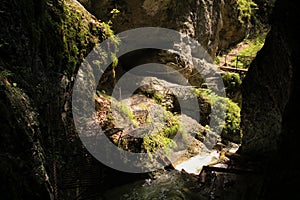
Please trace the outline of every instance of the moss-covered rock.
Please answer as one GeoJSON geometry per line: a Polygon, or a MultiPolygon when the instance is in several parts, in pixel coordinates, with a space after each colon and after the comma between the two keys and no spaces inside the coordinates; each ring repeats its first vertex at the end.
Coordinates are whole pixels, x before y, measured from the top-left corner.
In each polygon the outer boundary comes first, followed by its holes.
{"type": "MultiPolygon", "coordinates": [[[[28,0],[13,2],[5,0],[1,2],[0,21],[0,105],[1,115],[0,119],[1,131],[1,183],[1,196],[5,199],[66,199],[75,198],[76,194],[73,188],[63,190],[58,185],[65,184],[63,169],[74,169],[86,171],[91,168],[104,169],[99,163],[93,166],[79,165],[75,161],[82,163],[86,158],[87,152],[83,149],[74,129],[70,105],[72,86],[76,72],[84,58],[103,37],[109,36],[111,31],[88,12],[75,0],[44,0],[40,1],[28,0]],[[67,163],[69,156],[77,154],[79,158],[67,163]]],[[[80,190],[79,182],[76,187],[80,190]]]]}
{"type": "MultiPolygon", "coordinates": [[[[241,143],[242,135],[242,133],[240,129],[240,107],[230,99],[226,97],[221,97],[219,96],[207,89],[195,89],[195,91],[196,95],[200,95],[207,99],[210,102],[212,111],[210,114],[209,119],[213,121],[214,123],[213,122],[214,127],[210,127],[212,131],[222,130],[221,132],[221,136],[223,140],[226,140],[231,141],[237,143],[241,143]]],[[[202,125],[207,125],[209,128],[209,124],[204,124],[202,125]]]]}
{"type": "Polygon", "coordinates": [[[242,103],[241,88],[242,81],[240,76],[238,73],[228,72],[224,72],[222,75],[222,77],[226,93],[226,96],[236,103],[237,103],[240,107],[242,103]]]}

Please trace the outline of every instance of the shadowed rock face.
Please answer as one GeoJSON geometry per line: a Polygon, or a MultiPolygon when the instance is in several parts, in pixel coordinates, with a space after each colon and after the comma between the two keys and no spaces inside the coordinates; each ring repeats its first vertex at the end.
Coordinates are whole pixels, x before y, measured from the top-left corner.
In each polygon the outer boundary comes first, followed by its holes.
{"type": "MultiPolygon", "coordinates": [[[[83,58],[101,38],[103,32],[100,23],[75,0],[57,1],[48,1],[44,0],[38,1],[27,0],[15,2],[2,0],[0,11],[0,134],[0,199],[53,199],[58,196],[62,199],[74,199],[77,194],[73,191],[75,180],[97,179],[98,184],[102,178],[105,170],[109,170],[94,159],[90,157],[91,165],[86,158],[87,154],[81,151],[81,144],[76,135],[71,117],[70,98],[72,87],[72,77],[77,69],[70,70],[74,65],[78,66],[83,58]],[[82,173],[93,171],[92,167],[96,173],[91,176],[82,173]],[[58,185],[64,185],[65,188],[63,192],[61,187],[55,187],[58,185]],[[64,177],[71,181],[69,187],[64,177]]],[[[117,174],[118,180],[121,174],[115,171],[111,174],[117,174]]],[[[94,186],[99,192],[99,186],[94,186]]],[[[106,184],[113,181],[106,180],[106,184]]]]}
{"type": "Polygon", "coordinates": [[[264,46],[251,65],[243,83],[243,103],[242,110],[244,133],[243,152],[255,153],[266,156],[273,152],[277,151],[282,138],[282,133],[284,131],[283,123],[286,119],[285,114],[291,101],[297,90],[298,66],[299,62],[296,57],[299,51],[297,45],[299,40],[294,29],[294,21],[298,15],[293,7],[293,4],[288,2],[284,3],[279,1],[273,16],[272,28],[267,38],[264,46]]]}
{"type": "Polygon", "coordinates": [[[275,9],[272,20],[272,28],[266,40],[265,45],[251,65],[243,84],[243,104],[241,113],[244,137],[243,139],[242,152],[254,157],[258,155],[265,158],[264,162],[266,165],[266,183],[264,193],[265,199],[270,199],[273,197],[283,196],[287,199],[297,194],[297,187],[299,179],[299,170],[296,163],[299,159],[299,119],[298,115],[300,110],[299,105],[300,84],[299,61],[299,35],[295,28],[296,22],[300,14],[294,2],[289,0],[278,0],[275,5],[275,9]]]}

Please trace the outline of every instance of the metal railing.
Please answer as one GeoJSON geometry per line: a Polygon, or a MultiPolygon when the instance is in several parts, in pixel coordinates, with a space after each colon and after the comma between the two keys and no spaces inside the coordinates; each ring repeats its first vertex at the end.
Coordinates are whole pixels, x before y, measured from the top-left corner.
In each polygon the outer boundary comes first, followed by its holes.
{"type": "Polygon", "coordinates": [[[220,66],[220,70],[221,69],[225,71],[232,71],[240,73],[244,73],[248,71],[248,67],[249,67],[251,63],[254,58],[253,56],[247,56],[235,54],[227,54],[226,56],[225,54],[225,59],[223,65],[220,66]],[[242,62],[243,68],[239,67],[240,62],[241,64],[242,62]],[[230,62],[228,61],[228,57],[232,58],[230,62]],[[234,61],[235,62],[231,62],[233,59],[234,61]]]}

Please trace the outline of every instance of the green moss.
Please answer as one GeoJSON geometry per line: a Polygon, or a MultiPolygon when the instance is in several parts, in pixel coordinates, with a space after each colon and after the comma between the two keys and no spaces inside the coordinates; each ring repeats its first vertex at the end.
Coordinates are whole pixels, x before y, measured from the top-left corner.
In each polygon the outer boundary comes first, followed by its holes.
{"type": "Polygon", "coordinates": [[[121,102],[116,102],[116,107],[118,111],[121,111],[119,112],[125,114],[125,117],[129,119],[131,124],[132,124],[136,127],[138,127],[138,122],[137,122],[133,113],[129,107],[125,104],[121,102]]]}
{"type": "Polygon", "coordinates": [[[261,32],[259,31],[251,36],[252,37],[248,36],[241,42],[234,47],[226,50],[223,55],[219,55],[215,60],[215,64],[220,64],[221,60],[225,60],[226,58],[226,65],[232,66],[233,67],[244,68],[248,68],[252,61],[263,46],[267,35],[269,30],[265,29],[261,32]],[[236,53],[234,52],[239,51],[236,53]]]}
{"type": "Polygon", "coordinates": [[[256,2],[255,4],[252,0],[237,0],[237,1],[238,6],[239,14],[238,18],[241,23],[249,23],[251,19],[251,18],[254,14],[254,12],[257,8],[256,2]]]}
{"type": "Polygon", "coordinates": [[[63,50],[64,51],[62,56],[64,59],[64,63],[66,63],[66,67],[61,70],[66,73],[70,76],[72,76],[83,60],[96,44],[105,39],[111,38],[113,43],[110,48],[110,54],[106,56],[107,52],[100,52],[106,58],[111,55],[113,62],[113,75],[114,73],[114,68],[118,65],[118,60],[116,57],[117,45],[119,44],[119,40],[114,36],[114,33],[109,25],[103,22],[89,22],[88,18],[92,19],[92,16],[86,16],[89,15],[79,8],[77,4],[73,4],[70,0],[61,2],[62,6],[62,10],[60,16],[60,23],[54,22],[53,23],[58,30],[58,32],[62,34],[63,50]]]}
{"type": "Polygon", "coordinates": [[[85,37],[88,37],[89,30],[88,29],[84,23],[84,21],[83,16],[81,12],[75,9],[71,10],[72,6],[73,5],[68,5],[64,4],[63,9],[63,16],[64,16],[62,25],[61,29],[62,29],[64,48],[64,58],[66,59],[67,67],[66,72],[70,75],[74,73],[78,64],[82,62],[84,55],[83,55],[85,47],[85,43],[86,41],[85,37]],[[80,47],[80,51],[79,49],[78,47],[80,47]]]}
{"type": "Polygon", "coordinates": [[[211,127],[209,128],[213,131],[219,130],[222,127],[222,131],[221,135],[223,139],[229,140],[235,142],[240,143],[242,135],[240,127],[240,107],[230,99],[226,97],[221,97],[217,95],[208,89],[195,89],[195,94],[197,95],[201,95],[202,98],[208,99],[215,114],[211,116],[211,120],[215,120],[217,125],[216,127],[211,127]],[[222,122],[224,122],[222,117],[219,116],[223,116],[223,111],[225,110],[226,111],[225,116],[225,124],[222,122]]]}
{"type": "Polygon", "coordinates": [[[242,81],[240,75],[237,73],[229,72],[227,72],[223,74],[222,77],[226,92],[226,96],[233,100],[233,101],[238,102],[239,102],[239,99],[234,99],[236,98],[236,94],[240,92],[242,81]]]}
{"type": "Polygon", "coordinates": [[[240,115],[240,109],[238,105],[230,100],[231,99],[226,98],[227,100],[226,105],[227,103],[227,110],[225,120],[225,125],[222,131],[222,135],[221,135],[223,139],[227,139],[237,143],[240,143],[241,141],[242,133],[240,127],[241,118],[240,115]]]}
{"type": "Polygon", "coordinates": [[[266,36],[268,32],[263,32],[265,33],[259,34],[251,40],[249,41],[247,46],[241,51],[240,51],[238,55],[245,56],[250,56],[255,57],[258,51],[263,47],[265,40],[266,36]]]}
{"type": "Polygon", "coordinates": [[[163,127],[157,130],[153,130],[153,131],[143,138],[143,143],[142,145],[145,152],[148,153],[149,157],[152,158],[152,154],[151,153],[160,150],[158,151],[163,151],[168,155],[172,148],[176,147],[176,143],[172,139],[177,133],[178,132],[180,127],[180,123],[176,116],[169,112],[168,113],[167,111],[164,119],[164,123],[163,127]]]}
{"type": "Polygon", "coordinates": [[[152,90],[146,90],[144,94],[148,97],[154,99],[157,104],[161,104],[162,103],[164,98],[162,94],[161,95],[158,91],[152,90]]]}
{"type": "Polygon", "coordinates": [[[247,44],[238,54],[231,62],[235,64],[234,65],[240,68],[248,68],[250,64],[257,54],[258,51],[263,47],[265,40],[266,36],[268,32],[263,32],[265,33],[261,33],[251,39],[250,40],[246,38],[243,42],[243,43],[247,44]]]}
{"type": "Polygon", "coordinates": [[[176,116],[175,117],[172,113],[168,112],[166,114],[166,125],[162,131],[162,133],[165,137],[172,138],[176,135],[180,127],[180,123],[176,116]]]}
{"type": "Polygon", "coordinates": [[[106,39],[110,37],[114,36],[114,34],[113,30],[112,30],[110,25],[109,23],[101,22],[101,26],[102,25],[105,32],[105,34],[104,32],[102,36],[104,40],[105,39],[106,39]]]}

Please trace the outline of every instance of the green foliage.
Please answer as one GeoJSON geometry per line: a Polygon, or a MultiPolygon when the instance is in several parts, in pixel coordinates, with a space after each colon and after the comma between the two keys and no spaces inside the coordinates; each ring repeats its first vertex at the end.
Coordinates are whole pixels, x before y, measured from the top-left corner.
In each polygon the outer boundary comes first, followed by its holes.
{"type": "Polygon", "coordinates": [[[231,141],[240,143],[241,137],[242,137],[240,127],[240,107],[230,99],[226,97],[221,97],[212,92],[211,90],[207,89],[195,89],[195,93],[196,95],[200,95],[206,99],[208,99],[215,114],[211,116],[211,120],[217,121],[216,122],[217,127],[211,127],[209,128],[213,131],[219,130],[218,129],[223,127],[221,136],[225,139],[231,140],[231,141]],[[223,118],[219,116],[223,116],[223,115],[222,111],[226,110],[225,117],[225,125],[223,122],[223,118]]]}
{"type": "Polygon", "coordinates": [[[173,114],[169,112],[167,112],[166,115],[166,125],[163,130],[163,134],[165,137],[172,138],[177,134],[177,130],[178,131],[180,127],[180,123],[178,119],[173,114]]]}
{"type": "Polygon", "coordinates": [[[63,41],[64,47],[64,51],[63,56],[67,65],[67,69],[64,70],[68,73],[67,74],[71,75],[75,72],[77,67],[80,65],[84,58],[89,52],[93,46],[102,40],[110,38],[111,40],[110,51],[110,55],[105,55],[107,52],[99,52],[105,59],[109,56],[112,58],[113,64],[113,76],[115,75],[114,70],[118,63],[116,56],[117,47],[120,41],[115,37],[110,25],[106,23],[102,22],[96,23],[88,23],[86,19],[87,16],[74,4],[68,1],[64,1],[62,5],[61,24],[55,22],[57,28],[62,34],[63,41]]]}
{"type": "Polygon", "coordinates": [[[86,29],[82,30],[84,26],[82,17],[79,11],[75,12],[72,12],[69,7],[70,6],[64,5],[63,8],[63,17],[64,17],[62,25],[63,40],[64,46],[64,56],[66,59],[68,65],[67,72],[67,73],[71,74],[75,71],[76,67],[80,61],[79,57],[83,58],[83,55],[80,55],[81,52],[80,52],[78,47],[83,43],[85,42],[85,38],[83,37],[89,32],[86,29]]]}
{"type": "Polygon", "coordinates": [[[248,68],[251,62],[254,58],[259,50],[263,47],[267,33],[267,32],[264,33],[259,35],[251,40],[245,39],[245,44],[247,41],[248,45],[245,48],[238,53],[238,56],[240,57],[235,57],[232,61],[236,66],[242,68],[248,68]]]}
{"type": "Polygon", "coordinates": [[[5,78],[11,77],[13,74],[13,73],[7,70],[2,70],[4,71],[0,71],[0,79],[5,78]]]}
{"type": "MultiPolygon", "coordinates": [[[[8,78],[12,78],[14,74],[10,71],[6,70],[2,70],[2,72],[0,69],[0,81],[10,85],[11,84],[8,79],[8,78]]],[[[13,87],[17,87],[17,83],[15,82],[13,82],[12,85],[13,87]]]]}
{"type": "Polygon", "coordinates": [[[168,154],[172,148],[176,147],[176,144],[172,139],[177,133],[180,127],[180,123],[178,119],[171,113],[170,112],[166,112],[165,118],[164,120],[165,122],[163,127],[159,129],[155,129],[148,134],[148,135],[143,138],[143,143],[142,145],[145,152],[148,153],[149,157],[152,158],[152,156],[151,152],[159,151],[163,151],[168,154]]]}
{"type": "Polygon", "coordinates": [[[134,125],[136,127],[138,126],[138,122],[135,119],[135,117],[133,113],[129,107],[125,104],[121,102],[119,102],[117,101],[115,105],[116,105],[116,109],[120,112],[118,113],[122,113],[126,115],[125,117],[127,117],[130,121],[130,123],[134,125]]]}
{"type": "Polygon", "coordinates": [[[112,9],[110,13],[114,15],[119,14],[121,12],[117,9],[115,8],[113,9],[112,9]]]}
{"type": "Polygon", "coordinates": [[[115,45],[110,52],[110,55],[112,59],[112,77],[115,78],[116,76],[115,68],[117,67],[118,63],[118,59],[116,55],[117,47],[118,46],[120,42],[119,38],[118,38],[115,36],[113,31],[111,27],[111,21],[107,22],[109,23],[101,22],[102,27],[103,25],[104,33],[103,32],[102,37],[105,41],[105,39],[110,39],[115,45]]]}
{"type": "Polygon", "coordinates": [[[257,8],[256,2],[255,4],[252,0],[237,0],[238,7],[239,13],[238,20],[242,23],[249,23],[251,19],[251,18],[254,14],[254,12],[257,8]]]}
{"type": "Polygon", "coordinates": [[[226,92],[227,97],[230,97],[228,98],[232,99],[236,96],[235,95],[240,89],[242,82],[242,81],[239,74],[237,73],[229,72],[227,72],[223,74],[222,77],[226,92]]]}
{"type": "Polygon", "coordinates": [[[220,63],[221,56],[219,55],[217,56],[216,57],[214,61],[214,64],[219,65],[220,63]]]}
{"type": "Polygon", "coordinates": [[[163,95],[158,92],[154,90],[147,90],[146,92],[145,90],[145,95],[150,98],[153,98],[157,104],[161,104],[163,101],[163,97],[164,99],[163,95]]]}
{"type": "Polygon", "coordinates": [[[163,99],[163,96],[157,92],[154,93],[154,98],[157,104],[158,102],[158,104],[162,103],[163,99]]]}
{"type": "Polygon", "coordinates": [[[109,37],[113,37],[114,35],[114,33],[112,29],[111,28],[110,24],[111,22],[109,23],[101,22],[102,27],[103,25],[104,33],[103,31],[102,37],[103,39],[107,39],[109,37]]]}
{"type": "Polygon", "coordinates": [[[150,89],[146,91],[143,91],[143,94],[147,96],[149,98],[154,99],[155,103],[160,105],[161,106],[166,110],[170,111],[173,107],[172,105],[172,101],[169,95],[164,93],[165,92],[159,91],[157,91],[155,90],[150,89]]]}
{"type": "Polygon", "coordinates": [[[231,99],[226,98],[227,102],[225,101],[227,105],[227,110],[225,120],[225,126],[222,131],[222,137],[223,139],[227,139],[240,144],[242,135],[240,127],[241,118],[240,117],[240,109],[238,105],[230,100],[231,99]]]}
{"type": "MultiPolygon", "coordinates": [[[[248,68],[250,64],[262,47],[263,47],[265,40],[268,31],[264,31],[263,33],[258,32],[257,34],[252,36],[252,39],[247,38],[242,41],[242,42],[238,44],[242,46],[236,56],[230,56],[228,57],[232,59],[228,59],[227,62],[230,66],[238,67],[239,68],[248,68]]],[[[227,56],[231,54],[232,49],[229,49],[226,54],[221,56],[223,57],[227,56]]],[[[222,57],[218,56],[215,61],[215,64],[219,64],[219,62],[221,58],[222,57]]]]}
{"type": "Polygon", "coordinates": [[[255,57],[258,51],[263,47],[267,33],[268,32],[263,32],[265,33],[260,34],[256,37],[249,41],[247,47],[240,51],[238,55],[245,56],[250,56],[255,57]]]}
{"type": "Polygon", "coordinates": [[[116,77],[116,75],[115,68],[117,67],[118,63],[118,59],[115,53],[111,53],[112,59],[113,60],[112,65],[112,76],[115,80],[116,77]]]}
{"type": "Polygon", "coordinates": [[[164,136],[160,133],[157,134],[144,136],[146,137],[143,138],[143,147],[146,152],[149,156],[151,159],[152,157],[152,153],[150,152],[160,151],[164,150],[167,154],[170,150],[170,149],[176,146],[176,143],[171,139],[164,136]]]}

